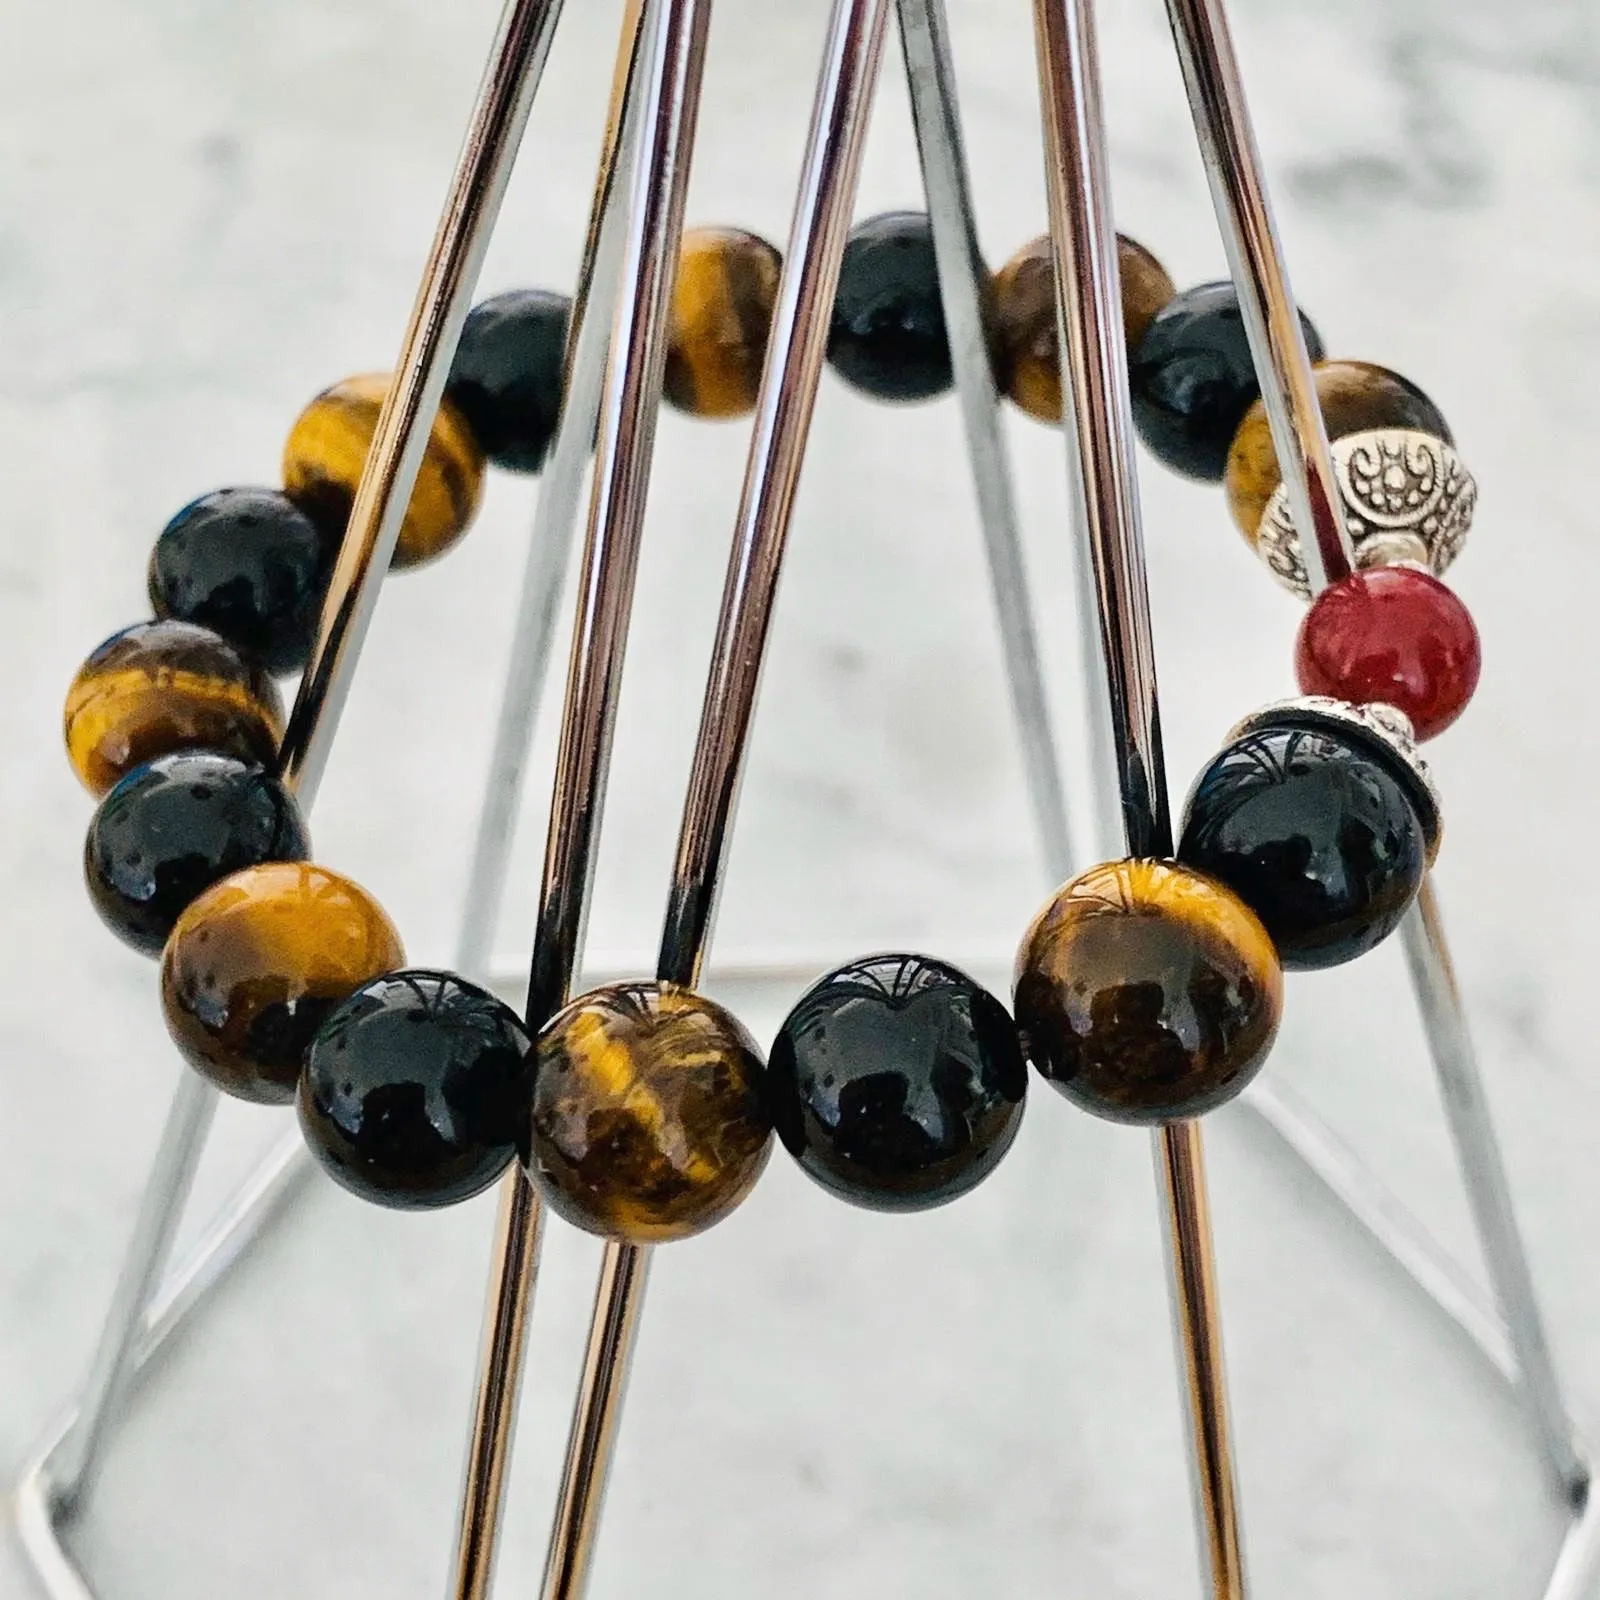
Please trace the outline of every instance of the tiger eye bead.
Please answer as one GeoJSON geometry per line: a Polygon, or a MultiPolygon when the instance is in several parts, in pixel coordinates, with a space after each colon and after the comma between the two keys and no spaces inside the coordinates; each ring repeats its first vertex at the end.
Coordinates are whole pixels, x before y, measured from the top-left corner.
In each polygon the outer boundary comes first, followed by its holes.
{"type": "Polygon", "coordinates": [[[1015,1027],[1001,1002],[957,969],[918,955],[878,955],[856,961],[827,975],[804,994],[783,1023],[768,1064],[769,1100],[779,1138],[810,1178],[847,1201],[875,1210],[912,1212],[946,1203],[970,1191],[998,1165],[1020,1126],[1028,1078],[1015,1027]]]}
{"type": "Polygon", "coordinates": [[[732,1212],[753,1187],[770,1153],[771,1125],[764,1101],[764,1068],[756,1042],[731,1014],[707,999],[674,986],[638,983],[606,986],[576,1000],[551,1021],[537,1039],[530,1139],[532,1172],[553,1209],[575,1225],[598,1234],[640,1244],[698,1235],[732,1212]]]}
{"type": "Polygon", "coordinates": [[[728,227],[702,227],[685,232],[673,292],[664,396],[678,410],[705,418],[735,418],[749,413],[755,405],[782,267],[781,252],[755,234],[728,227]]]}
{"type": "MultiPolygon", "coordinates": [[[[1139,435],[1150,452],[1174,471],[1204,481],[1221,482],[1238,427],[1260,392],[1236,291],[1231,283],[1210,283],[1180,292],[1155,316],[1132,358],[1130,374],[1133,416],[1139,435]]],[[[1317,362],[1325,353],[1319,334],[1302,312],[1300,321],[1309,356],[1317,362]]]]}
{"type": "Polygon", "coordinates": [[[112,636],[94,651],[79,670],[67,694],[64,719],[65,743],[73,769],[89,792],[101,797],[131,770],[158,757],[185,749],[209,749],[266,765],[274,759],[284,725],[283,705],[271,676],[211,631],[185,622],[165,620],[138,624],[112,636]]]}
{"type": "Polygon", "coordinates": [[[492,463],[503,470],[536,475],[542,468],[559,420],[564,390],[566,349],[571,308],[568,297],[545,290],[519,290],[496,295],[475,306],[466,318],[446,389],[446,398],[455,405],[492,463]]]}
{"type": "Polygon", "coordinates": [[[952,386],[953,372],[929,218],[924,213],[894,212],[868,219],[854,227],[845,247],[829,337],[828,360],[838,374],[866,395],[889,401],[916,401],[939,396],[952,386]]]}
{"type": "MultiPolygon", "coordinates": [[[[1401,375],[1372,363],[1342,360],[1318,361],[1312,371],[1330,442],[1375,429],[1403,429],[1423,432],[1448,444],[1454,441],[1445,419],[1425,393],[1401,375]]],[[[1259,397],[1251,404],[1235,434],[1226,463],[1225,488],[1231,513],[1238,527],[1253,542],[1269,502],[1282,480],[1265,407],[1259,397]]]]}
{"type": "Polygon", "coordinates": [[[314,639],[321,603],[335,552],[312,521],[282,493],[272,489],[243,487],[219,490],[190,502],[167,523],[151,553],[147,590],[156,615],[206,626],[275,673],[290,673],[304,666],[314,639]]]}
{"type": "Polygon", "coordinates": [[[1200,776],[1189,799],[1178,853],[1182,862],[1227,884],[1261,918],[1289,970],[1316,970],[1354,960],[1388,937],[1417,896],[1429,857],[1428,826],[1400,762],[1375,738],[1334,722],[1289,711],[1263,715],[1256,725],[1232,740],[1200,776]]]}
{"type": "Polygon", "coordinates": [[[358,989],[326,1019],[310,1044],[296,1097],[300,1125],[312,1152],[337,1183],[364,1199],[403,1210],[454,1205],[486,1188],[512,1163],[525,1139],[533,1044],[517,1015],[496,997],[450,973],[408,969],[390,973],[358,989]]]}
{"type": "MultiPolygon", "coordinates": [[[[283,465],[285,492],[323,528],[342,537],[390,383],[388,374],[368,374],[347,379],[320,393],[296,420],[286,444],[283,465]]],[[[393,558],[394,568],[416,567],[441,555],[461,538],[477,513],[484,475],[484,455],[464,416],[449,400],[443,400],[435,417],[393,558]]]]}
{"type": "MultiPolygon", "coordinates": [[[[1008,395],[1023,411],[1043,422],[1060,423],[1062,416],[1059,344],[1051,238],[1045,234],[1026,245],[997,273],[994,284],[994,315],[1001,370],[1008,395]]],[[[1117,235],[1125,339],[1130,353],[1138,347],[1155,316],[1175,295],[1174,283],[1156,258],[1135,240],[1117,235]]]]}
{"type": "Polygon", "coordinates": [[[127,944],[147,954],[158,955],[177,920],[192,901],[225,876],[262,862],[301,860],[310,853],[309,837],[297,804],[278,779],[261,768],[212,752],[190,751],[162,757],[128,774],[103,798],[89,829],[84,852],[85,877],[93,904],[107,925],[127,944]]]}
{"type": "Polygon", "coordinates": [[[1134,859],[1095,867],[1063,888],[1036,918],[1018,950],[1015,1011],[1032,1061],[1053,1085],[1081,1108],[1113,1121],[1154,1124],[1199,1116],[1242,1092],[1264,1063],[1280,1025],[1283,973],[1271,940],[1254,913],[1226,887],[1180,865],[1134,859]]]}
{"type": "Polygon", "coordinates": [[[187,1061],[219,1088],[246,1101],[284,1105],[293,1098],[307,1047],[327,1016],[362,985],[405,964],[399,934],[377,903],[354,882],[322,867],[306,863],[271,863],[241,871],[222,880],[191,904],[177,922],[162,954],[161,999],[168,1030],[187,1061]]]}

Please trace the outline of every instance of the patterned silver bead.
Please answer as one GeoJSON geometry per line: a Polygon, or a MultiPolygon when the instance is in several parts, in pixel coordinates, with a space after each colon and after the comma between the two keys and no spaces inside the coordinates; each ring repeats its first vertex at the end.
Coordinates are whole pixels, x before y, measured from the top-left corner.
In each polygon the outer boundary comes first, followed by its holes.
{"type": "Polygon", "coordinates": [[[1434,865],[1442,842],[1442,801],[1429,767],[1417,747],[1412,721],[1402,710],[1384,703],[1357,705],[1326,696],[1300,696],[1275,701],[1250,714],[1229,731],[1228,743],[1267,727],[1295,724],[1310,727],[1323,726],[1357,736],[1361,741],[1390,757],[1395,774],[1410,794],[1423,827],[1428,865],[1434,865]]]}
{"type": "MultiPolygon", "coordinates": [[[[1334,440],[1331,454],[1358,567],[1414,563],[1440,576],[1457,557],[1470,529],[1477,498],[1475,481],[1451,446],[1429,434],[1413,430],[1379,428],[1334,440]]],[[[1280,483],[1263,513],[1254,548],[1279,581],[1303,598],[1311,598],[1308,578],[1284,486],[1280,483]]]]}

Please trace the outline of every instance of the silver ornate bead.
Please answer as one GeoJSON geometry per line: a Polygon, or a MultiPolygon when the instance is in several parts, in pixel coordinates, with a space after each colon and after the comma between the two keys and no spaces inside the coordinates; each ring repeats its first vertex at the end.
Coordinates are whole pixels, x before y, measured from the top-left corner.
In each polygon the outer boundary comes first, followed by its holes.
{"type": "Polygon", "coordinates": [[[1266,726],[1302,725],[1310,728],[1329,727],[1358,736],[1364,743],[1389,759],[1389,765],[1408,792],[1422,824],[1429,867],[1435,863],[1442,841],[1441,799],[1430,770],[1417,745],[1411,720],[1401,709],[1382,703],[1358,705],[1325,696],[1300,696],[1276,701],[1255,711],[1229,731],[1229,744],[1266,726]]]}
{"type": "MultiPolygon", "coordinates": [[[[1475,481],[1451,446],[1428,433],[1403,429],[1377,429],[1345,436],[1332,443],[1332,460],[1358,567],[1413,562],[1440,576],[1457,557],[1469,531],[1477,499],[1475,481]]],[[[1309,582],[1284,485],[1280,484],[1263,512],[1254,548],[1280,582],[1304,598],[1310,599],[1309,582]]]]}

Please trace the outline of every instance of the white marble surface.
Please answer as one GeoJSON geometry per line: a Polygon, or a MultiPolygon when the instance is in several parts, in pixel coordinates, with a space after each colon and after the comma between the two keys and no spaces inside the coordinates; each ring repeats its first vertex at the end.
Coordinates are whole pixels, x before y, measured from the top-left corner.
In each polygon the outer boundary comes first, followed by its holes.
{"type": "MultiPolygon", "coordinates": [[[[89,1],[47,8],[0,0],[0,665],[0,858],[7,980],[0,992],[0,1464],[16,1462],[82,1371],[174,1076],[145,965],[102,935],[76,883],[86,805],[58,751],[61,689],[90,644],[141,613],[144,554],[170,510],[206,486],[271,478],[287,420],[324,381],[391,360],[493,18],[493,0],[89,1]]],[[[1488,669],[1475,709],[1435,755],[1451,812],[1440,882],[1556,1345],[1584,1402],[1600,1398],[1600,1285],[1593,1270],[1600,1087],[1593,1063],[1595,683],[1594,433],[1600,422],[1600,9],[1588,0],[1237,0],[1237,26],[1300,293],[1336,352],[1395,364],[1441,400],[1485,491],[1479,531],[1458,576],[1485,634],[1488,669]]],[[[752,1202],[720,1231],[658,1260],[594,1596],[1153,1596],[1192,1593],[1194,1566],[1156,1218],[1145,1140],[1091,1123],[1041,1091],[1014,1155],[982,1193],[941,1215],[881,1220],[840,1208],[778,1159],[752,1202]]],[[[952,406],[870,410],[829,381],[819,408],[721,925],[722,946],[841,957],[885,942],[1002,955],[1041,895],[952,406]]],[[[76,1544],[116,1600],[283,1595],[409,1600],[443,1590],[491,1224],[487,1201],[427,1220],[378,1214],[318,1187],[249,1263],[142,1396],[76,1544]]],[[[1210,1139],[1247,1534],[1260,1595],[1476,1600],[1535,1595],[1559,1525],[1519,1419],[1479,1366],[1244,1115],[1222,1114],[1210,1139]]],[[[387,590],[315,821],[319,853],[380,893],[421,959],[448,961],[532,490],[497,481],[478,531],[444,564],[387,590]]],[[[743,453],[742,431],[665,420],[592,927],[596,951],[635,960],[652,948],[743,453]]],[[[1296,607],[1252,566],[1216,495],[1147,469],[1143,478],[1171,769],[1178,790],[1239,713],[1286,690],[1296,607]]],[[[1397,950],[1351,972],[1294,981],[1278,1071],[1316,1097],[1453,1241],[1468,1239],[1397,950]]],[[[721,0],[690,215],[784,233],[825,0],[721,0]]],[[[1103,6],[1119,219],[1187,282],[1219,274],[1222,259],[1157,0],[1103,6]]],[[[571,4],[484,286],[571,280],[617,20],[617,0],[571,4]]],[[[1040,163],[1024,0],[951,0],[986,246],[996,260],[1042,226],[1040,163]]],[[[500,1592],[535,1587],[596,1250],[555,1226],[542,1282],[500,1592]]],[[[1068,748],[1077,725],[1060,443],[1012,419],[1031,552],[1068,748]]],[[[920,199],[903,94],[891,70],[866,166],[862,211],[920,199]]],[[[503,942],[525,946],[552,746],[546,726],[503,942]]],[[[279,1121],[230,1111],[201,1187],[212,1198],[279,1121]]],[[[740,997],[760,1033],[789,996],[740,997]]],[[[25,1593],[7,1549],[0,1594],[25,1593]]]]}

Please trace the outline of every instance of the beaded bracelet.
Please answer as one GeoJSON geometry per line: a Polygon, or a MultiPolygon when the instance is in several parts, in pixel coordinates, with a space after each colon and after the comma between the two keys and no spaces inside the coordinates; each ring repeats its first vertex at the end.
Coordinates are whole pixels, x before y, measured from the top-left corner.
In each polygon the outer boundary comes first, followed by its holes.
{"type": "MultiPolygon", "coordinates": [[[[997,1166],[1020,1126],[1029,1061],[1077,1106],[1116,1121],[1153,1124],[1200,1115],[1237,1095],[1264,1064],[1282,1016],[1282,971],[1348,962],[1385,938],[1408,908],[1439,845],[1439,804],[1413,744],[1453,722],[1476,686],[1479,647],[1469,614],[1433,574],[1457,553],[1473,497],[1441,414],[1413,384],[1367,363],[1328,362],[1310,322],[1304,326],[1348,498],[1373,478],[1399,502],[1356,534],[1361,566],[1309,608],[1296,649],[1303,698],[1241,723],[1191,791],[1176,862],[1122,861],[1090,868],[1054,895],[1025,935],[1016,963],[1015,1013],[957,968],[922,954],[869,955],[826,974],[789,1011],[767,1061],[739,1021],[715,1002],[666,984],[616,984],[575,999],[532,1041],[517,1014],[488,992],[451,973],[406,968],[400,935],[369,893],[310,860],[310,838],[296,802],[269,769],[284,720],[272,675],[301,667],[387,385],[381,376],[354,377],[319,394],[290,430],[282,489],[222,489],[180,510],[159,536],[148,571],[155,620],[123,631],[91,654],[69,691],[65,731],[73,767],[100,802],[85,845],[86,880],[99,914],[131,947],[160,956],[163,1014],[186,1061],[230,1095],[270,1105],[296,1101],[308,1144],[333,1177],[362,1197],[403,1208],[447,1205],[481,1191],[521,1154],[555,1210],[588,1230],[645,1244],[700,1232],[731,1212],[760,1176],[775,1132],[805,1172],[834,1194],[877,1210],[923,1209],[964,1195],[997,1166]],[[1458,489],[1446,512],[1419,512],[1427,466],[1458,489]]],[[[1135,420],[1151,452],[1183,474],[1224,482],[1235,519],[1283,582],[1305,586],[1233,286],[1207,284],[1181,294],[1148,250],[1119,239],[1135,420]]],[[[559,416],[569,302],[548,291],[512,291],[470,313],[395,551],[397,568],[434,560],[463,536],[479,504],[486,461],[518,474],[540,471],[559,416]]],[[[856,389],[888,401],[925,400],[951,387],[951,366],[927,217],[898,211],[858,224],[846,247],[830,335],[829,364],[856,389]]],[[[782,262],[773,246],[742,230],[703,227],[683,236],[664,393],[674,407],[701,417],[739,417],[753,406],[782,262]]],[[[1006,393],[1028,414],[1058,423],[1061,397],[1049,240],[1028,245],[993,280],[993,347],[1006,393]]]]}

